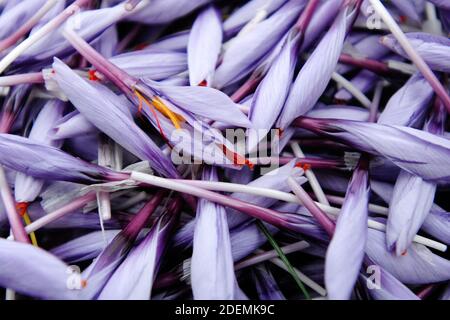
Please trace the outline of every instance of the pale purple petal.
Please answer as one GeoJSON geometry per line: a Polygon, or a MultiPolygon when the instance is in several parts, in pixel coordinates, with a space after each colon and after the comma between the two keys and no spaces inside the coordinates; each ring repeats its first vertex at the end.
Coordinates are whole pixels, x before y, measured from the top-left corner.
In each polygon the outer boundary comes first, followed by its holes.
{"type": "Polygon", "coordinates": [[[190,33],[188,47],[188,59],[190,83],[193,87],[205,81],[208,86],[211,84],[218,59],[221,50],[222,42],[222,29],[221,18],[217,9],[212,6],[210,6],[200,13],[193,25],[190,33]]]}
{"type": "Polygon", "coordinates": [[[34,297],[45,299],[76,299],[76,292],[69,290],[67,286],[70,274],[66,264],[54,256],[43,250],[30,245],[8,240],[0,239],[0,267],[2,271],[0,273],[0,286],[4,288],[10,288],[20,293],[34,297]]]}
{"type": "Polygon", "coordinates": [[[339,14],[331,28],[323,38],[300,71],[294,83],[291,88],[285,105],[277,122],[277,127],[284,129],[297,117],[306,113],[311,110],[325,90],[335,69],[342,50],[346,32],[346,9],[339,14]]]}
{"type": "Polygon", "coordinates": [[[336,228],[333,236],[328,248],[325,263],[325,282],[329,298],[338,300],[349,299],[358,276],[363,261],[367,235],[368,206],[370,189],[368,183],[368,171],[362,168],[357,168],[349,184],[346,195],[345,200],[336,223],[336,228]]]}
{"type": "Polygon", "coordinates": [[[223,56],[222,61],[216,71],[213,86],[218,88],[222,88],[239,80],[252,71],[256,65],[282,38],[298,16],[301,10],[306,4],[306,0],[294,0],[288,2],[269,18],[260,23],[252,30],[247,33],[237,37],[226,50],[223,56]]]}
{"type": "MultiPolygon", "coordinates": [[[[234,266],[231,251],[230,237],[228,228],[226,211],[224,207],[202,199],[198,203],[193,244],[193,251],[191,263],[191,280],[194,299],[199,300],[229,300],[234,298],[236,278],[234,272],[234,266]]],[[[217,175],[214,169],[205,169],[203,176],[203,180],[217,181],[217,175]]]]}
{"type": "Polygon", "coordinates": [[[407,83],[392,96],[378,119],[378,123],[385,124],[409,126],[420,125],[423,121],[425,114],[428,109],[429,105],[434,94],[433,90],[426,80],[418,73],[417,73],[409,79],[407,83]]]}

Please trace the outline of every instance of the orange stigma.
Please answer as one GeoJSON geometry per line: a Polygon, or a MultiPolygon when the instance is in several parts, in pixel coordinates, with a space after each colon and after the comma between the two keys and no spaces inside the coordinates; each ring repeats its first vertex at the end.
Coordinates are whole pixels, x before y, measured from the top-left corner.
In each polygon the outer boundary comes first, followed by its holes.
{"type": "Polygon", "coordinates": [[[206,80],[201,81],[198,85],[198,86],[207,87],[208,84],[206,80]]]}
{"type": "Polygon", "coordinates": [[[310,169],[311,169],[311,165],[309,164],[307,164],[299,162],[294,166],[302,169],[305,171],[305,172],[310,169]]]}

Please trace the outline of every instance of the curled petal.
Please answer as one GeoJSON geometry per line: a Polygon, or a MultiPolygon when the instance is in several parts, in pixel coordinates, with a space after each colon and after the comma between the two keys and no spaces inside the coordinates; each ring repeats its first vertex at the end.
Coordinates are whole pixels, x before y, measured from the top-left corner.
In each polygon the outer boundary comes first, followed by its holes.
{"type": "Polygon", "coordinates": [[[400,255],[406,251],[429,213],[433,203],[436,189],[436,185],[425,181],[421,178],[408,172],[402,171],[397,180],[389,207],[389,213],[386,233],[387,245],[389,249],[395,250],[397,255],[400,255]]]}

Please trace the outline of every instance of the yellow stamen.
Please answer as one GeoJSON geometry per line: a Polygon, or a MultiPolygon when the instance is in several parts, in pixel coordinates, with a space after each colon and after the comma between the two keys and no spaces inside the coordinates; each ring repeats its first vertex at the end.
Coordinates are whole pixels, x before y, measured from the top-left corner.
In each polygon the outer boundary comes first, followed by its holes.
{"type": "MultiPolygon", "coordinates": [[[[37,247],[38,247],[37,239],[34,232],[32,232],[29,234],[32,244],[37,247]]],[[[23,215],[23,218],[26,225],[27,225],[31,224],[31,220],[27,212],[26,211],[23,215]]]]}
{"type": "Polygon", "coordinates": [[[160,98],[155,96],[150,103],[138,90],[134,90],[134,91],[138,98],[140,103],[139,108],[140,111],[142,108],[142,102],[145,102],[149,107],[150,108],[154,107],[155,108],[165,116],[169,119],[170,119],[176,129],[180,129],[181,127],[180,122],[184,121],[184,119],[179,115],[170,110],[161,100],[160,98]]]}
{"type": "Polygon", "coordinates": [[[175,127],[175,128],[180,129],[181,127],[179,122],[184,121],[184,119],[179,115],[173,112],[163,103],[159,97],[154,97],[152,100],[152,104],[154,105],[156,109],[162,113],[171,120],[175,127]]]}

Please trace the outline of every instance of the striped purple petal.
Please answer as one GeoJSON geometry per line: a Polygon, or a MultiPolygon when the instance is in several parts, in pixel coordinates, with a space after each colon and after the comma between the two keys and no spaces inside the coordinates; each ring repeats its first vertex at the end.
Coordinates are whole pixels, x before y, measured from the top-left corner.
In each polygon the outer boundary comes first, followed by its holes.
{"type": "MultiPolygon", "coordinates": [[[[236,280],[233,261],[231,251],[230,237],[228,227],[226,212],[224,207],[202,199],[198,203],[193,244],[193,251],[191,263],[191,280],[194,299],[199,300],[227,300],[234,299],[236,280]]],[[[203,180],[213,181],[217,181],[217,174],[214,169],[206,169],[203,173],[203,180]]]]}
{"type": "Polygon", "coordinates": [[[96,133],[98,132],[98,129],[86,119],[86,117],[77,111],[73,111],[65,116],[55,123],[55,125],[49,133],[50,137],[54,139],[65,139],[85,135],[96,133]]]}
{"type": "Polygon", "coordinates": [[[35,178],[45,180],[57,180],[91,184],[106,181],[109,179],[120,179],[124,176],[105,167],[95,165],[74,157],[58,149],[29,139],[14,135],[6,134],[0,134],[0,163],[9,168],[35,178]]]}
{"type": "MultiPolygon", "coordinates": [[[[417,52],[433,70],[445,72],[450,72],[450,62],[448,58],[450,54],[450,39],[440,36],[423,33],[406,33],[408,40],[417,52]]],[[[382,43],[389,48],[407,59],[408,56],[396,39],[391,35],[382,38],[382,43]]]]}
{"type": "MultiPolygon", "coordinates": [[[[58,147],[62,145],[61,141],[54,140],[49,136],[49,132],[57,121],[61,118],[65,107],[64,103],[56,100],[49,100],[43,108],[37,117],[29,136],[29,139],[51,146],[58,147]]],[[[44,182],[25,175],[19,172],[16,176],[14,194],[15,192],[15,198],[17,202],[33,202],[39,194],[43,186],[44,182]]]]}
{"type": "Polygon", "coordinates": [[[82,114],[94,125],[126,149],[138,157],[143,160],[148,160],[153,168],[163,175],[170,177],[178,177],[179,175],[176,169],[168,158],[163,154],[161,150],[134,122],[131,117],[130,111],[131,105],[128,101],[117,96],[105,87],[92,85],[80,77],[60,60],[56,59],[53,66],[56,72],[56,79],[60,87],[77,109],[82,114]]]}
{"type": "Polygon", "coordinates": [[[363,260],[367,236],[368,207],[370,190],[368,182],[368,172],[364,168],[358,167],[355,171],[347,189],[345,200],[336,223],[336,228],[333,236],[328,248],[325,263],[325,282],[329,298],[340,300],[350,298],[354,285],[358,277],[363,260]]]}
{"type": "MultiPolygon", "coordinates": [[[[273,125],[278,117],[287,97],[292,80],[295,66],[297,61],[297,52],[300,34],[290,34],[286,40],[280,52],[274,61],[263,80],[258,87],[253,97],[249,113],[249,117],[254,129],[265,129],[268,131],[273,125]]],[[[251,129],[248,141],[248,150],[252,150],[263,136],[256,136],[251,133],[257,132],[251,129]]]]}
{"type": "Polygon", "coordinates": [[[251,0],[243,5],[232,13],[225,21],[223,25],[224,31],[227,35],[236,34],[242,27],[248,23],[256,23],[253,21],[257,20],[258,23],[261,18],[269,15],[276,10],[282,5],[288,1],[286,0],[251,0]]]}
{"type": "Polygon", "coordinates": [[[422,77],[420,73],[417,73],[411,77],[405,85],[401,88],[391,97],[382,113],[380,115],[378,119],[378,123],[383,124],[410,126],[414,127],[421,124],[434,94],[433,90],[425,78],[422,77]]]}
{"type": "Polygon", "coordinates": [[[422,178],[402,170],[396,182],[389,208],[389,214],[387,224],[386,237],[388,249],[396,251],[397,256],[405,253],[429,212],[433,203],[436,188],[436,184],[424,181],[422,178]]]}
{"type": "Polygon", "coordinates": [[[143,79],[144,83],[161,94],[178,107],[186,111],[209,119],[228,123],[242,127],[251,127],[251,124],[246,115],[240,110],[238,105],[231,100],[226,94],[216,89],[207,87],[195,86],[174,86],[164,85],[148,79],[143,79]]]}
{"type": "Polygon", "coordinates": [[[99,296],[99,300],[146,300],[150,299],[154,278],[157,272],[171,231],[177,219],[177,212],[171,211],[162,215],[155,224],[139,245],[132,249],[125,259],[113,274],[103,289],[99,296]]]}
{"type": "Polygon", "coordinates": [[[190,33],[187,52],[188,52],[189,77],[191,86],[195,86],[201,84],[204,80],[206,85],[210,85],[212,82],[216,66],[221,49],[222,43],[222,27],[220,14],[216,8],[211,5],[199,14],[193,25],[190,33]]]}
{"type": "Polygon", "coordinates": [[[342,50],[346,32],[346,9],[339,14],[331,28],[323,38],[300,71],[294,83],[291,88],[285,104],[276,126],[283,129],[287,127],[295,118],[306,113],[313,108],[326,88],[337,65],[338,60],[342,50]]]}
{"type": "Polygon", "coordinates": [[[75,299],[78,292],[69,290],[67,285],[69,279],[68,266],[60,260],[46,251],[28,244],[0,239],[0,266],[2,271],[0,273],[0,287],[6,288],[10,288],[25,295],[43,299],[58,299],[62,300],[69,299],[75,299]]]}
{"type": "Polygon", "coordinates": [[[288,2],[279,9],[272,16],[260,23],[252,30],[244,34],[239,36],[230,43],[223,56],[222,61],[216,71],[213,86],[217,88],[222,88],[236,82],[244,77],[251,72],[258,62],[280,41],[306,4],[306,0],[294,0],[288,2]]]}
{"type": "Polygon", "coordinates": [[[154,80],[162,80],[178,74],[187,70],[187,59],[185,53],[178,52],[174,52],[153,49],[149,50],[143,50],[124,53],[110,58],[109,61],[113,63],[125,71],[132,76],[140,78],[147,78],[154,80]]]}
{"type": "Polygon", "coordinates": [[[448,183],[450,180],[450,142],[446,139],[427,132],[411,128],[346,120],[318,119],[306,118],[302,117],[295,122],[300,126],[319,134],[325,135],[350,145],[360,150],[373,154],[385,157],[404,170],[421,177],[425,180],[441,183],[448,183]],[[419,150],[426,150],[426,152],[419,152],[419,150]]]}
{"type": "Polygon", "coordinates": [[[188,14],[199,7],[212,1],[210,0],[153,0],[143,8],[127,18],[129,20],[151,25],[158,24],[164,24],[172,21],[188,14]]]}
{"type": "MultiPolygon", "coordinates": [[[[373,288],[369,288],[368,292],[374,300],[419,300],[419,298],[407,287],[387,271],[379,266],[374,270],[380,271],[379,278],[379,287],[374,286],[373,288]]],[[[363,281],[367,283],[372,280],[366,277],[367,276],[362,276],[363,281]]]]}
{"type": "Polygon", "coordinates": [[[385,233],[369,228],[366,248],[366,252],[371,260],[385,269],[402,282],[406,284],[426,284],[447,281],[450,279],[450,261],[433,253],[426,247],[417,243],[412,244],[404,255],[398,256],[386,249],[386,240],[385,233]]]}

